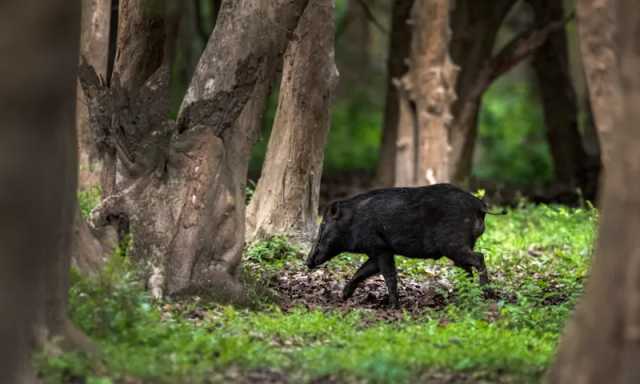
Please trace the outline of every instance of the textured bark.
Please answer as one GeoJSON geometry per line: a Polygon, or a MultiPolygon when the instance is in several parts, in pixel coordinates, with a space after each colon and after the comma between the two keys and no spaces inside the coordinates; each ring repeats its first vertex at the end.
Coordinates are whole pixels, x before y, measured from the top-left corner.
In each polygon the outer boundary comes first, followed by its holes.
{"type": "Polygon", "coordinates": [[[396,145],[398,133],[399,109],[398,91],[394,82],[404,76],[408,70],[408,59],[411,41],[412,29],[408,22],[414,0],[395,0],[393,5],[391,34],[389,40],[389,52],[387,64],[387,73],[386,96],[384,118],[379,161],[377,166],[376,177],[376,183],[381,187],[390,187],[394,185],[395,179],[395,169],[396,145]]]}
{"type": "MultiPolygon", "coordinates": [[[[607,4],[600,2],[600,13],[582,12],[582,22],[590,26],[598,23],[604,13],[617,11],[618,45],[598,46],[608,52],[617,53],[621,67],[602,67],[599,71],[606,71],[609,79],[619,80],[621,105],[607,110],[606,120],[615,125],[615,133],[608,137],[609,155],[604,182],[600,226],[595,258],[585,294],[562,338],[556,361],[549,374],[549,383],[640,383],[640,371],[637,364],[640,359],[640,239],[637,234],[640,229],[640,185],[629,180],[635,180],[640,174],[640,159],[637,154],[640,135],[636,123],[640,117],[640,81],[637,70],[637,64],[640,59],[640,45],[636,35],[640,24],[640,13],[634,3],[612,1],[607,4]]],[[[597,114],[606,112],[600,108],[596,113],[596,120],[606,118],[597,114]]],[[[606,35],[606,30],[599,30],[600,34],[606,35]]],[[[590,51],[582,52],[586,55],[593,55],[590,51]]],[[[582,2],[582,6],[593,6],[582,2]]]]}
{"type": "Polygon", "coordinates": [[[129,224],[133,240],[132,256],[148,267],[150,288],[155,296],[178,293],[209,287],[211,293],[229,298],[240,292],[234,275],[244,246],[244,186],[250,149],[255,138],[268,93],[286,44],[307,2],[283,0],[269,2],[239,1],[228,0],[222,3],[219,19],[196,69],[193,79],[185,97],[176,123],[166,120],[168,109],[168,66],[162,66],[139,88],[125,88],[116,75],[110,87],[101,84],[90,66],[81,67],[82,85],[91,99],[90,110],[98,129],[108,134],[122,172],[122,179],[116,192],[105,199],[91,214],[93,227],[105,225],[113,218],[124,218],[129,224]]]}
{"type": "Polygon", "coordinates": [[[58,336],[65,342],[74,343],[76,335],[66,317],[69,253],[77,180],[77,144],[74,125],[75,71],[77,65],[80,24],[80,5],[78,1],[54,0],[55,1],[3,2],[0,6],[0,51],[3,57],[12,57],[0,64],[3,85],[0,89],[0,108],[3,112],[3,125],[0,131],[0,252],[0,304],[3,312],[0,321],[0,383],[36,382],[30,359],[31,351],[49,337],[58,336]]]}
{"type": "Polygon", "coordinates": [[[448,0],[430,0],[415,3],[412,10],[412,21],[415,27],[411,47],[409,71],[398,83],[400,99],[400,116],[397,145],[396,172],[396,186],[427,185],[450,180],[449,167],[449,132],[452,116],[450,112],[452,103],[455,99],[455,86],[458,69],[451,60],[449,54],[449,42],[450,38],[449,17],[450,4],[448,0]]]}
{"type": "Polygon", "coordinates": [[[297,244],[308,246],[316,231],[320,181],[326,139],[330,124],[330,106],[332,93],[339,77],[334,62],[334,8],[332,0],[310,0],[285,54],[284,65],[277,112],[261,176],[248,209],[247,220],[247,240],[252,241],[284,234],[297,244]]]}
{"type": "MultiPolygon", "coordinates": [[[[538,82],[541,95],[548,141],[554,164],[556,182],[570,189],[581,188],[585,196],[590,200],[594,200],[598,180],[587,179],[598,172],[590,172],[587,168],[591,162],[586,153],[578,127],[577,97],[569,71],[566,30],[558,30],[550,35],[543,46],[534,55],[533,65],[538,82]]],[[[559,20],[564,17],[563,2],[548,0],[542,1],[529,1],[535,12],[537,25],[541,27],[555,20],[559,20]]]]}
{"type": "MultiPolygon", "coordinates": [[[[96,70],[100,76],[107,77],[107,73],[110,38],[110,23],[112,0],[89,0],[82,2],[82,14],[80,48],[80,53],[96,70]]],[[[78,131],[79,157],[79,189],[85,189],[99,184],[100,165],[98,152],[90,130],[87,102],[78,83],[76,110],[76,123],[78,131]]]]}
{"type": "Polygon", "coordinates": [[[615,126],[614,116],[619,115],[623,100],[620,95],[620,83],[615,72],[610,68],[617,68],[618,62],[614,51],[616,28],[616,16],[609,0],[578,0],[577,4],[578,32],[580,48],[587,81],[594,118],[600,141],[603,166],[605,173],[610,162],[611,153],[610,142],[615,126]]]}
{"type": "Polygon", "coordinates": [[[474,148],[477,135],[478,115],[482,97],[482,93],[476,95],[475,90],[478,79],[478,71],[491,60],[497,34],[505,17],[516,1],[512,0],[499,0],[493,1],[491,6],[487,6],[485,2],[481,2],[474,0],[458,0],[452,13],[451,18],[452,38],[451,43],[451,58],[460,68],[456,86],[456,93],[458,97],[451,108],[454,119],[451,128],[450,138],[452,147],[450,169],[452,180],[459,184],[463,184],[467,182],[471,172],[474,148]]]}

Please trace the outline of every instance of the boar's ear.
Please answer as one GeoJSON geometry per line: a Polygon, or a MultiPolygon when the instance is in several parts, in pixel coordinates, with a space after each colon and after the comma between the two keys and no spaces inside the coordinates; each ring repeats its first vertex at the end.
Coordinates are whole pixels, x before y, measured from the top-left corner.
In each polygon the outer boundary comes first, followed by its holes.
{"type": "Polygon", "coordinates": [[[340,215],[340,209],[339,202],[332,202],[329,207],[328,206],[327,212],[330,218],[335,220],[339,219],[340,215]]]}

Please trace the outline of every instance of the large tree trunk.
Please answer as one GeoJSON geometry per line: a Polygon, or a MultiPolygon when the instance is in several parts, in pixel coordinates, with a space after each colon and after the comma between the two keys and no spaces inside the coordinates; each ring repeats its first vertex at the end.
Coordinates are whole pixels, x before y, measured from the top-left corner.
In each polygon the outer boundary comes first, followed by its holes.
{"type": "MultiPolygon", "coordinates": [[[[536,75],[541,95],[548,141],[553,159],[556,182],[566,188],[572,190],[579,187],[589,200],[594,200],[596,190],[592,188],[597,184],[591,180],[586,179],[594,173],[588,171],[589,160],[586,153],[578,127],[577,97],[570,74],[569,69],[566,31],[562,29],[551,34],[543,46],[534,55],[533,65],[536,75]]],[[[530,0],[536,16],[536,24],[540,27],[554,20],[561,20],[564,16],[563,3],[555,0],[530,0]]]]}
{"type": "Polygon", "coordinates": [[[3,57],[12,57],[0,66],[3,84],[0,88],[0,108],[3,112],[3,124],[0,134],[0,263],[0,303],[3,313],[0,319],[0,383],[36,382],[30,359],[31,351],[46,339],[57,336],[69,345],[79,340],[66,317],[70,241],[77,183],[77,144],[74,125],[74,106],[76,86],[75,71],[77,65],[80,24],[80,5],[78,1],[58,0],[57,1],[5,2],[0,6],[0,51],[3,57]]]}
{"type": "MultiPolygon", "coordinates": [[[[110,30],[112,0],[89,0],[82,2],[82,14],[80,48],[80,55],[84,57],[88,63],[94,67],[99,76],[107,78],[107,72],[109,56],[110,30]]],[[[92,136],[89,124],[89,115],[87,107],[87,102],[78,82],[76,110],[76,123],[78,131],[79,153],[79,189],[86,189],[99,184],[99,177],[100,165],[98,151],[92,136]]]]}
{"type": "Polygon", "coordinates": [[[330,109],[331,98],[338,76],[334,61],[334,11],[333,0],[310,0],[299,23],[294,37],[286,50],[277,112],[260,180],[248,209],[247,220],[247,240],[251,241],[267,238],[274,235],[285,235],[298,244],[307,247],[316,232],[319,191],[325,143],[330,124],[330,109]]]}
{"type": "Polygon", "coordinates": [[[455,97],[455,86],[458,69],[452,62],[449,55],[449,42],[450,38],[449,17],[450,5],[448,0],[429,0],[415,3],[412,10],[412,22],[415,28],[411,45],[409,71],[398,83],[400,104],[400,108],[396,164],[396,186],[406,186],[427,185],[450,180],[449,165],[449,129],[452,118],[450,110],[455,97]]]}
{"type": "MultiPolygon", "coordinates": [[[[617,11],[618,47],[610,39],[607,43],[599,38],[591,37],[586,40],[598,39],[602,45],[597,45],[599,55],[604,52],[615,53],[620,60],[620,67],[614,66],[614,60],[592,62],[591,65],[599,64],[598,73],[621,84],[616,100],[621,100],[622,104],[606,110],[596,100],[592,101],[600,107],[594,110],[598,121],[606,121],[615,126],[615,132],[608,136],[609,153],[602,195],[602,212],[596,254],[585,294],[562,338],[556,362],[550,372],[548,380],[552,383],[640,383],[640,371],[637,366],[640,359],[640,241],[638,235],[640,228],[640,184],[634,182],[640,175],[640,160],[638,153],[640,134],[636,123],[640,117],[640,79],[636,66],[640,58],[640,45],[636,35],[640,24],[640,13],[635,3],[598,1],[579,3],[590,10],[581,9],[581,30],[595,32],[594,25],[600,25],[596,32],[602,36],[612,36],[605,31],[613,26],[600,23],[603,14],[611,16],[617,11]],[[592,11],[597,2],[598,13],[592,11]],[[609,116],[598,116],[604,112],[609,116]]],[[[594,52],[583,51],[586,60],[593,59],[594,52]]],[[[589,84],[591,90],[600,89],[601,85],[589,84]]],[[[612,88],[607,85],[607,92],[612,92],[612,88]]]]}
{"type": "Polygon", "coordinates": [[[398,90],[395,83],[409,70],[407,61],[410,51],[412,31],[412,26],[408,23],[414,0],[395,0],[393,5],[391,34],[389,40],[389,50],[387,65],[387,76],[385,110],[379,160],[376,175],[376,183],[381,187],[392,187],[395,181],[396,153],[396,145],[398,132],[399,110],[398,90]]]}
{"type": "Polygon", "coordinates": [[[91,97],[90,111],[103,126],[96,128],[109,133],[122,175],[117,192],[106,198],[92,214],[92,223],[96,226],[107,224],[111,217],[127,217],[133,240],[132,256],[148,267],[150,287],[154,295],[171,294],[209,287],[211,293],[229,297],[239,293],[235,275],[244,244],[244,186],[251,145],[255,139],[265,101],[290,33],[295,27],[308,0],[283,0],[264,2],[228,0],[222,3],[218,22],[196,69],[194,77],[185,97],[176,123],[166,120],[168,108],[167,95],[168,74],[167,66],[163,66],[139,89],[125,89],[116,75],[109,89],[100,84],[91,68],[83,65],[81,73],[85,90],[91,97]]]}

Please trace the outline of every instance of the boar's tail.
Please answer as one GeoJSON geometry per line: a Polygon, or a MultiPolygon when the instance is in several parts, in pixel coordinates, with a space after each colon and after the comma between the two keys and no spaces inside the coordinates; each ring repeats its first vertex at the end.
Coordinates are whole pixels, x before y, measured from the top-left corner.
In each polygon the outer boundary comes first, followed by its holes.
{"type": "Polygon", "coordinates": [[[491,211],[485,206],[484,210],[483,208],[482,211],[483,213],[491,215],[506,215],[507,213],[507,212],[506,208],[502,208],[502,210],[500,211],[491,211]]]}

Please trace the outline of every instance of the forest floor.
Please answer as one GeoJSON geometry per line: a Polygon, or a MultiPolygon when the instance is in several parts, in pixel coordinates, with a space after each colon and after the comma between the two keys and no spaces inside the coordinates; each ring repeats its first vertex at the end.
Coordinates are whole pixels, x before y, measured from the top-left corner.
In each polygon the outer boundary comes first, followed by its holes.
{"type": "Polygon", "coordinates": [[[386,307],[386,292],[382,278],[373,278],[362,285],[346,303],[340,297],[343,284],[365,259],[362,255],[342,254],[315,272],[306,271],[301,254],[280,237],[253,245],[246,253],[243,275],[252,296],[246,306],[218,305],[203,296],[154,302],[143,289],[135,270],[121,254],[115,255],[98,277],[88,278],[74,274],[70,295],[70,314],[73,321],[95,340],[101,351],[98,357],[69,354],[41,353],[35,361],[46,383],[210,383],[226,382],[257,383],[425,382],[434,383],[506,383],[539,382],[552,359],[561,331],[583,289],[590,262],[597,221],[596,209],[523,204],[503,216],[488,216],[486,230],[476,248],[485,254],[496,298],[485,299],[475,280],[469,279],[446,260],[431,261],[396,258],[400,276],[401,310],[391,310],[386,307]]]}

